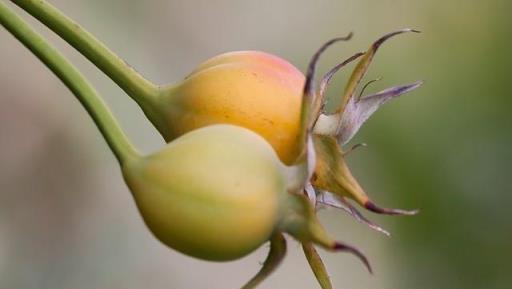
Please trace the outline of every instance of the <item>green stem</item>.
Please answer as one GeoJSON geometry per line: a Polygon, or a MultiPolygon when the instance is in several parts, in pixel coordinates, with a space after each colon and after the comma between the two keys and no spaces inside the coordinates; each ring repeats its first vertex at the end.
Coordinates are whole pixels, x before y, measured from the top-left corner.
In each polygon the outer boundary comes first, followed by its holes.
{"type": "Polygon", "coordinates": [[[257,286],[266,278],[278,267],[285,256],[286,252],[286,241],[282,233],[275,233],[270,240],[270,250],[261,270],[248,282],[240,289],[251,289],[257,286]]]}
{"type": "Polygon", "coordinates": [[[12,11],[2,2],[0,2],[0,24],[4,27],[44,63],[72,92],[82,104],[92,118],[118,160],[122,164],[126,161],[139,157],[138,153],[127,138],[104,102],[94,89],[82,75],[52,46],[48,43],[23,20],[12,11]]]}
{"type": "Polygon", "coordinates": [[[137,102],[146,113],[152,113],[153,107],[160,92],[159,87],[146,79],[137,72],[129,65],[88,32],[76,23],[50,4],[43,0],[10,0],[14,3],[37,19],[61,37],[88,59],[123,89],[131,98],[137,102]]]}
{"type": "Polygon", "coordinates": [[[321,258],[311,242],[307,242],[302,244],[303,250],[309,264],[318,282],[322,289],[331,289],[333,288],[326,268],[321,259],[321,258]]]}

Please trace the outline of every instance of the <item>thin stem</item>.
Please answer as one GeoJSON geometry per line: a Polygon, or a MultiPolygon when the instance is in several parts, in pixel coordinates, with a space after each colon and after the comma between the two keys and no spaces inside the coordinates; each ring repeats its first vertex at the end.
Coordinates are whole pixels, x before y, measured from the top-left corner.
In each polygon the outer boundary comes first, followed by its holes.
{"type": "Polygon", "coordinates": [[[326,268],[322,261],[322,260],[312,243],[308,242],[302,244],[303,250],[307,260],[318,282],[322,289],[331,289],[333,288],[326,268]]]}
{"type": "Polygon", "coordinates": [[[151,106],[155,101],[159,93],[159,87],[146,79],[91,34],[50,4],[43,0],[10,0],[14,3],[37,19],[61,37],[88,59],[116,83],[134,100],[139,104],[146,113],[152,110],[151,106]]]}
{"type": "Polygon", "coordinates": [[[60,53],[35,31],[22,19],[13,12],[2,2],[0,2],[0,24],[3,26],[46,65],[72,92],[82,104],[92,118],[118,160],[122,164],[129,159],[133,159],[140,156],[125,135],[110,111],[99,95],[83,76],[60,53]]]}

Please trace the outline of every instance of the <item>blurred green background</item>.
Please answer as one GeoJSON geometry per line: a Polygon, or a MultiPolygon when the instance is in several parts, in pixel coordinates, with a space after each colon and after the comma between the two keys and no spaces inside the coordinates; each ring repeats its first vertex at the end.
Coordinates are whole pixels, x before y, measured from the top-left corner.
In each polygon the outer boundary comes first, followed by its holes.
{"type": "MultiPolygon", "coordinates": [[[[352,142],[368,142],[369,147],[352,154],[348,160],[355,174],[371,196],[379,203],[388,206],[423,209],[416,217],[389,217],[365,214],[391,231],[392,237],[388,238],[370,230],[341,212],[323,211],[320,216],[335,236],[364,250],[374,264],[375,276],[369,275],[357,259],[349,255],[322,252],[336,288],[451,288],[512,288],[512,216],[507,206],[512,203],[512,189],[509,166],[512,161],[512,122],[509,111],[512,104],[510,81],[512,62],[512,3],[508,1],[405,1],[320,1],[218,1],[52,0],[53,4],[84,26],[147,77],[159,83],[178,81],[200,62],[214,55],[231,50],[254,49],[270,52],[289,60],[303,70],[316,48],[327,39],[354,31],[353,41],[334,46],[322,60],[321,68],[325,70],[356,51],[363,50],[382,34],[404,27],[418,28],[424,33],[398,36],[380,49],[367,78],[384,77],[367,91],[421,79],[426,82],[420,89],[388,104],[367,123],[352,142]]],[[[39,61],[4,30],[0,31],[0,288],[147,288],[238,288],[258,270],[267,250],[267,245],[245,259],[228,263],[210,263],[186,257],[163,246],[147,231],[124,184],[114,158],[90,119],[70,93],[39,61]]],[[[49,31],[16,9],[64,52],[91,80],[106,99],[134,142],[147,153],[162,146],[162,141],[133,102],[94,67],[49,31]]],[[[285,263],[259,288],[319,288],[297,243],[292,240],[285,263]]],[[[347,77],[346,71],[337,76],[329,92],[332,98],[338,97],[347,77]]]]}

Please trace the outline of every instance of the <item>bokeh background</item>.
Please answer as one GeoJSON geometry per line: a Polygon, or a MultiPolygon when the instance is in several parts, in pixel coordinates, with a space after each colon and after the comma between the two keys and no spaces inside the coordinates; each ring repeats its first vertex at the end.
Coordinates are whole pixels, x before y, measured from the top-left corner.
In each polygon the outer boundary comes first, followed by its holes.
{"type": "MultiPolygon", "coordinates": [[[[335,45],[322,60],[322,71],[366,46],[384,33],[407,26],[419,29],[424,33],[399,36],[382,46],[367,78],[384,77],[367,91],[422,79],[426,82],[420,89],[386,105],[363,128],[352,143],[365,142],[370,146],[349,155],[349,162],[355,174],[371,196],[382,205],[409,208],[419,207],[423,211],[416,217],[389,217],[366,214],[392,232],[391,239],[379,234],[354,221],[343,212],[322,211],[321,218],[337,238],[357,245],[367,253],[375,268],[375,275],[369,275],[357,259],[349,255],[322,252],[336,288],[393,289],[420,288],[512,288],[512,230],[512,191],[510,167],[512,161],[511,78],[512,56],[512,2],[504,0],[398,1],[343,0],[293,1],[272,0],[252,1],[218,1],[52,0],[54,4],[89,30],[151,80],[161,83],[178,81],[200,62],[214,55],[231,50],[254,49],[275,53],[289,60],[303,70],[315,49],[327,39],[354,31],[352,42],[335,45]]],[[[265,257],[267,245],[240,261],[225,263],[204,262],[181,255],[161,245],[146,229],[123,182],[116,162],[91,120],[66,88],[26,49],[4,30],[0,28],[0,288],[88,288],[147,288],[238,288],[257,271],[265,257]]],[[[130,137],[145,153],[159,148],[164,144],[134,103],[94,67],[44,27],[17,9],[75,63],[98,88],[119,118],[130,137]]],[[[259,288],[319,288],[297,243],[292,240],[285,263],[259,288]]],[[[335,103],[348,75],[339,73],[329,93],[335,103]]]]}

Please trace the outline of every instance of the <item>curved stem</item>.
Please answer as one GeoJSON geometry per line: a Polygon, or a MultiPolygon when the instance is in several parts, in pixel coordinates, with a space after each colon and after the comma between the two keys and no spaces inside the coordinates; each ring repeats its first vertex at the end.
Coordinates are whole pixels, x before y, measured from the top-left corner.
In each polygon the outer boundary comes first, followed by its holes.
{"type": "Polygon", "coordinates": [[[159,93],[159,87],[146,79],[137,72],[129,65],[88,32],[76,23],[50,4],[43,0],[10,0],[14,3],[40,21],[66,41],[88,59],[116,83],[134,100],[142,107],[145,112],[150,111],[159,93]]]}
{"type": "Polygon", "coordinates": [[[88,82],[54,47],[49,44],[23,20],[12,11],[2,2],[0,2],[0,24],[3,26],[46,65],[72,92],[82,104],[92,118],[118,160],[122,165],[125,161],[139,157],[138,153],[127,138],[106,105],[94,89],[88,82]]]}
{"type": "Polygon", "coordinates": [[[283,259],[286,253],[286,241],[282,233],[275,233],[270,240],[270,250],[261,270],[245,285],[240,289],[250,289],[254,288],[258,285],[274,271],[279,265],[283,259]]]}

